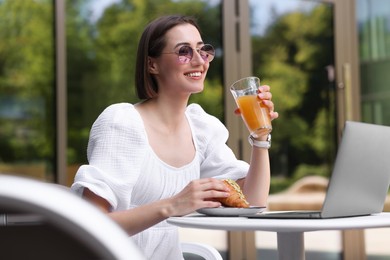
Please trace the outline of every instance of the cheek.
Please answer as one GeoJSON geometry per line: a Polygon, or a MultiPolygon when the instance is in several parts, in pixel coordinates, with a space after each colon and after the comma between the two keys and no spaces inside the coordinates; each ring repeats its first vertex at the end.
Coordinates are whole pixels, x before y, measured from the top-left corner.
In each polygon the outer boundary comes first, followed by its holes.
{"type": "Polygon", "coordinates": [[[204,68],[204,75],[206,76],[207,73],[210,66],[210,63],[205,63],[204,68]]]}
{"type": "Polygon", "coordinates": [[[208,70],[210,66],[210,62],[205,62],[204,67],[205,71],[207,71],[208,70]]]}
{"type": "Polygon", "coordinates": [[[168,60],[170,61],[166,61],[163,63],[159,64],[159,72],[158,74],[163,77],[164,75],[169,74],[175,73],[180,70],[179,69],[178,61],[176,60],[168,60]]]}
{"type": "Polygon", "coordinates": [[[171,84],[173,80],[174,82],[181,80],[184,73],[184,71],[180,69],[180,65],[178,64],[165,63],[163,67],[160,67],[160,69],[158,75],[155,75],[158,80],[161,84],[171,84]]]}

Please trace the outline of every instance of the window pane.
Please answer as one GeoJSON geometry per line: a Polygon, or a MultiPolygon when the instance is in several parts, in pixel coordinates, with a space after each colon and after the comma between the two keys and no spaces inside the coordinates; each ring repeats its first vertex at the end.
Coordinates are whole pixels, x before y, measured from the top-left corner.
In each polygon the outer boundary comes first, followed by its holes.
{"type": "Polygon", "coordinates": [[[366,122],[381,124],[390,125],[390,74],[388,73],[390,70],[390,2],[385,0],[368,0],[370,1],[357,0],[357,13],[359,37],[360,59],[360,69],[362,109],[362,120],[366,122]]]}
{"type": "Polygon", "coordinates": [[[46,0],[37,1],[27,0],[0,1],[0,130],[0,172],[5,173],[19,174],[51,181],[55,180],[54,169],[55,140],[54,77],[53,7],[52,1],[46,0]]]}
{"type": "Polygon", "coordinates": [[[335,93],[333,73],[334,65],[333,6],[319,1],[283,0],[265,0],[261,1],[251,0],[250,4],[251,16],[251,29],[253,56],[253,74],[260,77],[262,83],[272,86],[273,99],[281,118],[273,123],[273,146],[270,151],[272,179],[271,193],[282,190],[298,179],[308,175],[314,175],[329,176],[331,167],[335,156],[336,139],[335,116],[335,93]]]}

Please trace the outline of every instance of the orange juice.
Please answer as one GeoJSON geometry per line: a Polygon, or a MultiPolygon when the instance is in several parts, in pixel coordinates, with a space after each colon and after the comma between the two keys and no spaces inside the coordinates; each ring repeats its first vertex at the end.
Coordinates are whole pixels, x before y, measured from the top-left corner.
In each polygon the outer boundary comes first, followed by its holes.
{"type": "Polygon", "coordinates": [[[240,109],[242,117],[247,127],[251,134],[255,137],[265,135],[271,132],[272,128],[269,114],[269,110],[267,106],[266,106],[258,99],[257,95],[246,95],[237,97],[236,101],[238,106],[240,109]]]}

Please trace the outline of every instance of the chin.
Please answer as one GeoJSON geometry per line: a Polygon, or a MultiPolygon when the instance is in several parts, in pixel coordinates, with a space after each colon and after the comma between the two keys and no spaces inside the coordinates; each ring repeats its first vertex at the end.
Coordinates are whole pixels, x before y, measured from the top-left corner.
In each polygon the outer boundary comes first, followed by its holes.
{"type": "Polygon", "coordinates": [[[191,92],[194,94],[200,93],[203,92],[204,88],[203,86],[200,88],[195,89],[191,92]]]}

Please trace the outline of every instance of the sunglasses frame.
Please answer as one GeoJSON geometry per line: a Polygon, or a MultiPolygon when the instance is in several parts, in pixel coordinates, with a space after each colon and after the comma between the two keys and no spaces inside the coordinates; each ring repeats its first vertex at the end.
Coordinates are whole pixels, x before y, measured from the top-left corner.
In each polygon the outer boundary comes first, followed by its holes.
{"type": "Polygon", "coordinates": [[[215,55],[215,51],[214,47],[210,44],[204,44],[202,47],[198,48],[192,48],[192,47],[188,45],[184,45],[180,47],[177,51],[172,52],[160,53],[163,54],[176,54],[178,57],[178,61],[183,64],[189,63],[193,58],[195,50],[201,57],[205,62],[210,62],[214,59],[215,55]],[[209,48],[208,50],[204,50],[204,48],[209,48]],[[205,55],[201,55],[203,51],[205,55]],[[188,52],[186,53],[182,53],[183,51],[188,52]]]}

